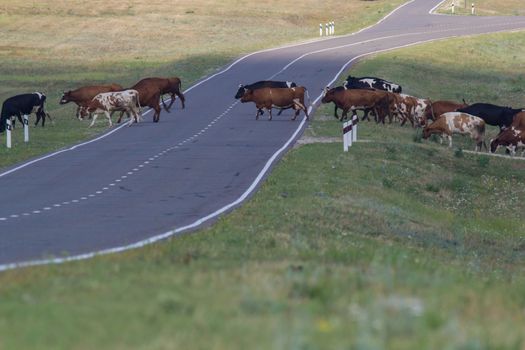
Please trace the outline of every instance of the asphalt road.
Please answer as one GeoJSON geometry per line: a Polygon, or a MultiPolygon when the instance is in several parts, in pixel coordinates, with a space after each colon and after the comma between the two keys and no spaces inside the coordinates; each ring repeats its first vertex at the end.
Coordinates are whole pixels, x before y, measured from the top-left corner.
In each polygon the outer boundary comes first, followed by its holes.
{"type": "Polygon", "coordinates": [[[322,88],[332,83],[341,72],[360,57],[371,53],[435,39],[525,28],[525,17],[463,17],[429,14],[430,10],[442,0],[415,0],[405,4],[377,24],[355,34],[254,53],[237,61],[217,74],[206,79],[188,89],[186,109],[177,108],[170,113],[162,112],[159,124],[152,123],[150,113],[146,114],[145,121],[137,125],[117,128],[95,141],[82,144],[22,165],[4,170],[0,175],[2,198],[0,205],[0,270],[28,265],[87,258],[95,254],[115,252],[140,246],[211,223],[219,215],[239,205],[250,196],[278,160],[302,133],[306,125],[305,120],[290,121],[292,111],[287,111],[269,123],[265,117],[255,122],[255,105],[238,103],[233,97],[239,84],[269,79],[294,81],[308,88],[314,110],[318,103],[322,88]]]}

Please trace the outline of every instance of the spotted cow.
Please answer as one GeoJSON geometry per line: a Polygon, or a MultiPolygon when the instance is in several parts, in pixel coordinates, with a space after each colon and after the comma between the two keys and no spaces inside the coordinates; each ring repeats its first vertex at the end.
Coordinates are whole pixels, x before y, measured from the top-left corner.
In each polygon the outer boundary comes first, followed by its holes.
{"type": "Polygon", "coordinates": [[[428,139],[433,134],[439,134],[441,137],[441,144],[443,141],[443,137],[446,136],[449,141],[449,147],[452,147],[452,134],[457,134],[470,135],[476,142],[476,151],[481,151],[482,144],[487,149],[484,139],[485,131],[485,122],[480,118],[466,113],[456,112],[449,112],[443,114],[435,121],[431,124],[425,127],[423,131],[423,138],[428,139]]]}
{"type": "Polygon", "coordinates": [[[139,93],[135,90],[130,89],[128,90],[113,92],[101,93],[95,96],[91,102],[85,107],[81,108],[81,117],[84,118],[89,114],[93,116],[92,122],[89,127],[93,126],[99,113],[105,113],[110,127],[112,124],[110,112],[119,111],[129,113],[133,116],[130,118],[129,127],[134,122],[138,122],[140,119],[140,106],[139,93]]]}

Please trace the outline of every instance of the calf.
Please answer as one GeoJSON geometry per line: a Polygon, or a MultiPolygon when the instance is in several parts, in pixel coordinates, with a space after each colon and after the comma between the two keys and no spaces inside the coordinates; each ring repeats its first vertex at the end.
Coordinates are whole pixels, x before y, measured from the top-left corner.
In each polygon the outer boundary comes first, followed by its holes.
{"type": "MultiPolygon", "coordinates": [[[[518,148],[524,148],[525,146],[525,128],[519,128],[514,126],[510,126],[510,127],[500,132],[495,139],[491,140],[490,145],[490,149],[491,153],[495,153],[499,146],[505,146],[512,156],[514,156],[518,148]]],[[[521,156],[525,156],[525,148],[524,150],[521,156]]]]}
{"type": "Polygon", "coordinates": [[[383,91],[367,89],[346,89],[343,87],[337,87],[330,89],[326,87],[323,92],[322,103],[328,103],[333,102],[335,106],[334,112],[334,116],[341,121],[347,118],[348,111],[352,111],[352,115],[356,114],[356,110],[373,110],[375,114],[380,120],[384,120],[384,116],[389,113],[389,96],[387,92],[383,91]],[[337,114],[337,110],[340,107],[343,111],[341,118],[337,114]]]}
{"type": "Polygon", "coordinates": [[[402,93],[402,87],[395,83],[390,82],[380,78],[372,77],[361,77],[359,78],[349,75],[343,85],[344,89],[359,89],[368,88],[368,87],[386,91],[396,93],[402,93]]]}
{"type": "Polygon", "coordinates": [[[428,99],[423,99],[408,95],[404,94],[400,94],[393,100],[397,103],[393,109],[395,114],[399,116],[401,120],[401,124],[403,127],[407,120],[410,121],[411,125],[415,127],[426,125],[426,123],[424,120],[424,115],[425,111],[430,103],[428,99]]]}
{"type": "Polygon", "coordinates": [[[85,107],[81,109],[82,118],[87,114],[93,114],[93,119],[89,127],[93,126],[96,120],[98,113],[105,113],[110,127],[112,124],[110,112],[117,111],[125,112],[131,114],[132,118],[130,119],[129,126],[134,122],[138,122],[140,118],[140,104],[139,93],[135,90],[123,90],[125,91],[101,93],[94,97],[92,101],[85,107]]]}
{"type": "Polygon", "coordinates": [[[35,125],[37,125],[41,119],[44,127],[46,115],[50,117],[45,111],[44,105],[47,97],[42,93],[36,92],[34,93],[30,93],[13,96],[5,100],[2,105],[2,109],[0,119],[0,132],[4,131],[6,127],[6,122],[8,118],[16,117],[22,123],[22,115],[29,115],[32,113],[36,113],[36,120],[35,125]]]}
{"type": "Polygon", "coordinates": [[[123,86],[116,84],[111,84],[109,85],[100,85],[86,86],[78,88],[74,90],[65,91],[62,96],[59,102],[61,105],[71,102],[75,103],[77,106],[76,117],[81,120],[80,112],[82,108],[87,106],[93,99],[97,95],[101,93],[119,91],[123,90],[123,86]]]}
{"type": "Polygon", "coordinates": [[[288,88],[273,88],[267,87],[255,89],[246,89],[240,100],[243,103],[250,102],[254,102],[257,108],[256,119],[257,120],[263,108],[267,109],[269,112],[269,120],[272,120],[272,108],[287,109],[292,108],[296,111],[292,119],[294,121],[301,110],[305,113],[307,120],[309,117],[304,101],[304,96],[307,88],[300,86],[288,88]]]}
{"type": "Polygon", "coordinates": [[[441,144],[443,141],[443,137],[447,135],[449,142],[449,147],[452,147],[452,134],[469,134],[476,142],[476,151],[481,151],[482,143],[487,150],[484,140],[485,128],[485,122],[480,118],[466,113],[456,112],[449,112],[441,115],[438,119],[428,126],[425,127],[423,131],[423,138],[425,139],[429,138],[431,134],[440,134],[441,138],[441,144]]]}
{"type": "Polygon", "coordinates": [[[515,115],[522,111],[522,109],[515,109],[508,107],[503,107],[491,104],[485,103],[476,103],[471,105],[464,108],[457,109],[458,112],[466,113],[477,116],[484,120],[487,124],[497,126],[502,130],[510,126],[512,122],[515,115]]]}

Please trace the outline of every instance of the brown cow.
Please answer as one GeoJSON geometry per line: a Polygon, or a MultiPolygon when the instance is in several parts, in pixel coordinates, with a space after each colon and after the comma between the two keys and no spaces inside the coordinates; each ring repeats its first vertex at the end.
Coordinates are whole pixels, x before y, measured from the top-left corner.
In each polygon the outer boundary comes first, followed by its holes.
{"type": "MultiPolygon", "coordinates": [[[[513,126],[505,129],[498,134],[496,138],[490,141],[490,145],[491,153],[495,153],[499,146],[505,146],[512,156],[514,156],[517,149],[525,147],[525,128],[520,128],[513,126]]],[[[523,157],[525,154],[525,148],[522,155],[523,157]]]]}
{"type": "MultiPolygon", "coordinates": [[[[139,95],[140,104],[142,107],[147,106],[154,110],[153,121],[158,122],[160,118],[160,114],[161,110],[160,106],[161,86],[160,78],[144,78],[131,87],[129,89],[138,91],[139,95]]],[[[118,119],[117,123],[120,123],[122,117],[122,113],[119,119],[118,119]]]]}
{"type": "Polygon", "coordinates": [[[460,108],[463,108],[469,106],[465,102],[461,103],[456,102],[452,101],[442,100],[438,100],[428,104],[424,112],[423,121],[425,125],[430,120],[434,121],[441,115],[448,112],[453,112],[460,108]]]}
{"type": "Polygon", "coordinates": [[[304,98],[306,88],[300,86],[289,88],[271,88],[247,89],[240,99],[242,103],[250,102],[254,102],[257,108],[256,119],[257,120],[262,112],[262,108],[268,109],[269,115],[269,120],[272,120],[272,108],[285,109],[292,108],[296,111],[292,119],[294,121],[302,109],[305,114],[307,119],[309,118],[306,106],[305,107],[304,98]]]}
{"type": "Polygon", "coordinates": [[[338,87],[330,89],[326,87],[323,93],[322,103],[328,103],[333,102],[335,106],[334,115],[337,118],[341,121],[347,118],[348,111],[352,111],[352,115],[356,114],[356,110],[373,110],[378,119],[384,123],[385,114],[386,115],[390,113],[389,107],[391,102],[391,93],[379,90],[359,89],[344,89],[344,87],[338,87]],[[337,114],[337,108],[341,108],[343,112],[340,118],[337,114]]]}
{"type": "Polygon", "coordinates": [[[100,85],[86,86],[73,90],[65,91],[62,96],[59,102],[62,105],[70,102],[74,102],[77,106],[76,116],[78,119],[82,119],[80,113],[80,108],[85,107],[92,101],[94,97],[100,93],[119,91],[123,90],[122,86],[118,84],[111,84],[109,85],[100,85]]]}
{"type": "Polygon", "coordinates": [[[525,130],[525,111],[524,111],[517,113],[514,117],[511,126],[516,127],[514,128],[525,130]]]}

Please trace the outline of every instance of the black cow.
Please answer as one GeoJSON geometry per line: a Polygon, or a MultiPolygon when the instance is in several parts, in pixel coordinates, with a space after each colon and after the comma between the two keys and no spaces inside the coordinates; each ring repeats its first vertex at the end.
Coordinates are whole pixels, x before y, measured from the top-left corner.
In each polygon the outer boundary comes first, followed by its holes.
{"type": "Polygon", "coordinates": [[[476,103],[469,106],[463,108],[457,109],[458,112],[462,112],[470,114],[479,117],[484,120],[487,124],[495,126],[499,126],[500,130],[502,130],[508,127],[512,124],[513,119],[516,114],[522,112],[522,109],[515,109],[508,107],[504,107],[486,103],[476,103]]]}
{"type": "Polygon", "coordinates": [[[248,89],[253,90],[266,87],[273,88],[286,88],[297,87],[297,84],[295,82],[283,81],[259,81],[248,85],[244,85],[240,84],[237,92],[234,99],[240,99],[248,89]]]}
{"type": "Polygon", "coordinates": [[[354,89],[373,88],[390,92],[397,93],[401,93],[403,88],[399,85],[385,80],[380,78],[372,77],[361,77],[359,78],[349,75],[343,85],[345,89],[354,89]]]}
{"type": "Polygon", "coordinates": [[[18,95],[8,98],[3,102],[0,120],[0,132],[4,131],[6,127],[6,122],[8,118],[17,117],[22,124],[22,115],[29,115],[32,113],[36,113],[36,120],[35,125],[37,125],[41,119],[44,127],[46,116],[51,117],[45,112],[44,105],[47,97],[42,93],[36,92],[34,93],[30,93],[18,95]]]}

